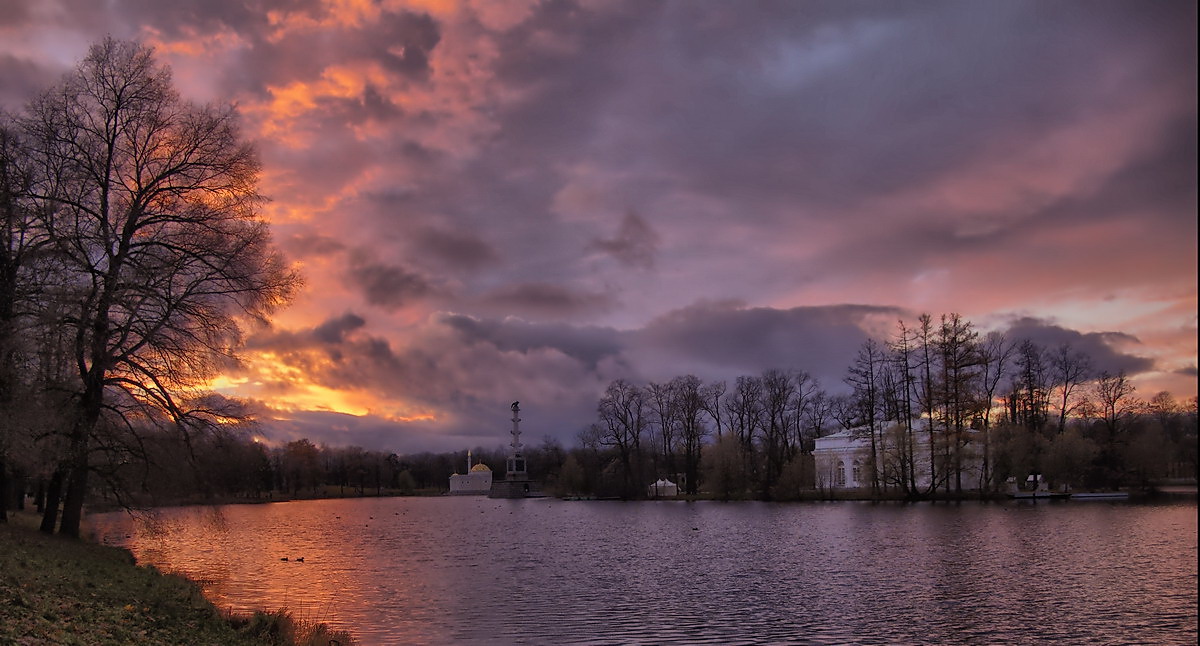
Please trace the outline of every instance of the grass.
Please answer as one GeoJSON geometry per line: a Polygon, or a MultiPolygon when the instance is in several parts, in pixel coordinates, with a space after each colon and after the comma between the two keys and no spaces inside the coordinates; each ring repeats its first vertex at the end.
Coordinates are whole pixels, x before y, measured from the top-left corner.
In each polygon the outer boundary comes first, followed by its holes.
{"type": "Polygon", "coordinates": [[[0,643],[30,646],[47,644],[80,645],[171,644],[206,645],[346,646],[354,641],[345,633],[332,633],[322,624],[296,620],[287,610],[243,616],[229,616],[216,609],[189,579],[162,573],[152,567],[137,566],[127,550],[42,534],[34,529],[37,517],[27,513],[11,514],[9,524],[0,525],[0,643]]]}

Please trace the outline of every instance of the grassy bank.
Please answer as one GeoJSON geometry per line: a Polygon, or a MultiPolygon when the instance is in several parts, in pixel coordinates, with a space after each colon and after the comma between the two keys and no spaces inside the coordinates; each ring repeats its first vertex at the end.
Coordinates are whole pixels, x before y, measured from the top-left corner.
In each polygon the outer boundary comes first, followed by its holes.
{"type": "Polygon", "coordinates": [[[150,644],[275,645],[310,644],[317,646],[353,643],[346,634],[329,634],[323,625],[308,625],[294,621],[285,611],[242,617],[227,617],[206,600],[194,584],[181,577],[163,574],[151,567],[137,567],[128,551],[86,542],[45,535],[33,530],[36,518],[19,512],[0,531],[0,644],[60,644],[99,645],[150,644]]]}

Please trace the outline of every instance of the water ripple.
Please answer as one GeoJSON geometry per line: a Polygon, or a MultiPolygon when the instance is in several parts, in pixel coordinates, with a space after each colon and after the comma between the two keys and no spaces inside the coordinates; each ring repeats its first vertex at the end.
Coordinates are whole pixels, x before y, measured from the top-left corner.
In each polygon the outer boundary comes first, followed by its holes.
{"type": "Polygon", "coordinates": [[[288,607],[301,616],[351,630],[366,644],[510,643],[543,644],[667,644],[1122,643],[1195,644],[1197,633],[1196,506],[944,505],[645,503],[571,503],[548,500],[498,501],[481,498],[369,499],[167,510],[138,523],[123,515],[100,515],[92,521],[101,540],[129,546],[140,560],[205,581],[205,592],[220,606],[238,609],[288,607]]]}

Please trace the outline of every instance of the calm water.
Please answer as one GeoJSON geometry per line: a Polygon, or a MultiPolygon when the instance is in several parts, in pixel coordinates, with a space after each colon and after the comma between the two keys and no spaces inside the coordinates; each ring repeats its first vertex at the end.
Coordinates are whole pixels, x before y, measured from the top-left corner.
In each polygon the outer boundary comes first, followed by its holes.
{"type": "Polygon", "coordinates": [[[91,522],[98,539],[130,547],[140,561],[198,579],[218,606],[240,609],[288,607],[299,615],[351,630],[365,644],[477,642],[512,643],[1097,643],[1196,644],[1197,632],[1197,509],[1195,504],[1145,506],[1108,503],[915,505],[617,502],[577,502],[447,497],[337,500],[162,510],[151,523],[120,514],[98,515],[91,522]]]}

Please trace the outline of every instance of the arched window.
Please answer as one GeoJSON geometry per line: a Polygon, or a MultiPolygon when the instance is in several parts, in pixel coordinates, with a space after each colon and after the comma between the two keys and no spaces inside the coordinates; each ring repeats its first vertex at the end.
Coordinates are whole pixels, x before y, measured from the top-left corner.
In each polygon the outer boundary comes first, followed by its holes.
{"type": "Polygon", "coordinates": [[[859,485],[862,481],[862,465],[860,460],[855,459],[853,463],[852,470],[852,477],[855,485],[859,485]]]}
{"type": "Polygon", "coordinates": [[[842,487],[846,486],[846,474],[845,463],[838,459],[835,480],[836,486],[842,487]]]}

